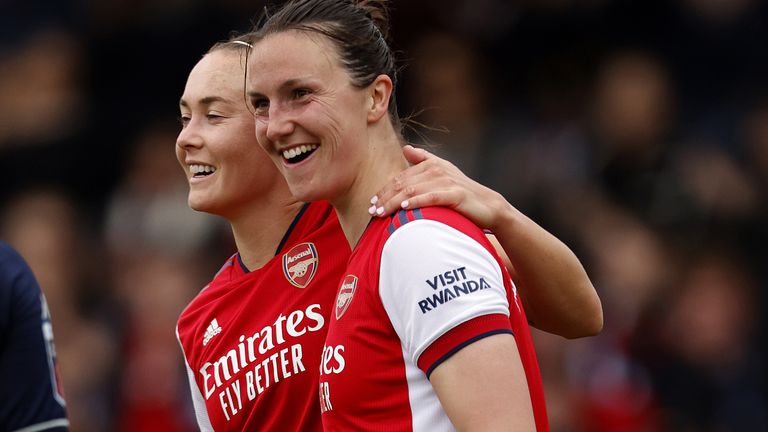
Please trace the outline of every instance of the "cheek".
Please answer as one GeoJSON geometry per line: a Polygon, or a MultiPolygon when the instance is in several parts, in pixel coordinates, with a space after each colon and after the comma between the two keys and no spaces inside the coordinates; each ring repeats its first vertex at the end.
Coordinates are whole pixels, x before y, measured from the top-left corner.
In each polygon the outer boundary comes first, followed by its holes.
{"type": "Polygon", "coordinates": [[[186,156],[186,154],[182,147],[178,145],[174,145],[175,150],[176,158],[180,165],[183,170],[185,170],[186,166],[184,161],[186,156]]]}
{"type": "Polygon", "coordinates": [[[254,123],[254,127],[252,131],[256,138],[259,146],[266,149],[267,145],[266,135],[268,124],[268,120],[259,118],[257,118],[254,123]]]}
{"type": "Polygon", "coordinates": [[[338,147],[344,147],[344,143],[345,137],[349,136],[351,126],[350,122],[345,121],[344,117],[337,112],[326,110],[321,111],[308,119],[306,123],[310,130],[316,131],[326,139],[333,143],[338,147]]]}
{"type": "MultiPolygon", "coordinates": [[[[228,142],[228,159],[239,169],[243,169],[247,172],[254,171],[262,171],[272,168],[274,164],[259,142],[258,135],[254,137],[254,126],[251,124],[236,137],[232,137],[228,142]]],[[[257,125],[256,129],[259,129],[257,125]]]]}
{"type": "Polygon", "coordinates": [[[359,157],[363,157],[363,151],[366,147],[365,128],[356,122],[349,118],[339,118],[337,117],[329,122],[328,134],[332,137],[333,141],[338,152],[342,153],[345,158],[350,158],[349,163],[356,161],[359,157]]]}

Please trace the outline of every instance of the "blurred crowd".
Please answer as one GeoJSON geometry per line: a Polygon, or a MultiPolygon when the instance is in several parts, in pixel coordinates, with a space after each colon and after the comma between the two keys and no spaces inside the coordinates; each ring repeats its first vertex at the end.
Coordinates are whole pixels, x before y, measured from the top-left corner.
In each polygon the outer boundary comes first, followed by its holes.
{"type": "MultiPolygon", "coordinates": [[[[759,0],[420,0],[393,0],[392,42],[403,62],[398,97],[400,114],[408,117],[408,138],[453,161],[471,177],[503,193],[511,203],[565,241],[580,257],[602,298],[606,328],[598,337],[570,341],[534,330],[553,432],[736,431],[768,430],[768,382],[765,353],[768,258],[768,5],[759,0]]],[[[181,310],[235,250],[226,223],[187,209],[187,186],[174,154],[179,99],[188,72],[212,42],[227,38],[231,30],[247,30],[264,5],[264,1],[161,0],[4,0],[0,19],[0,235],[30,262],[49,301],[72,431],[190,431],[196,429],[182,359],[173,329],[181,310]]]]}

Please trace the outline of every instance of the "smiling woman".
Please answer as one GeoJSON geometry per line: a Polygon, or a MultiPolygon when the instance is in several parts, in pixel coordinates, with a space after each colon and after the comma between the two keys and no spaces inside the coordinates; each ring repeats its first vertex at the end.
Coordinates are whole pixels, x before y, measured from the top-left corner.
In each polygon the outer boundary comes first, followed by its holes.
{"type": "Polygon", "coordinates": [[[282,196],[289,195],[270,160],[260,151],[256,151],[253,134],[253,117],[245,105],[242,87],[244,78],[244,56],[246,47],[238,44],[230,44],[215,49],[204,57],[192,70],[180,102],[182,129],[178,136],[176,149],[177,157],[189,179],[190,191],[188,200],[190,207],[196,210],[220,215],[232,220],[242,214],[251,197],[258,196],[270,201],[270,195],[282,196]]]}
{"type": "MultiPolygon", "coordinates": [[[[364,156],[365,147],[355,145],[358,141],[366,139],[370,132],[365,121],[362,116],[366,105],[371,103],[366,93],[353,85],[344,69],[334,66],[340,61],[330,56],[334,49],[329,41],[316,34],[298,31],[291,31],[267,36],[264,43],[250,55],[249,68],[261,71],[249,81],[249,96],[255,109],[257,137],[274,160],[291,187],[291,192],[299,199],[306,201],[331,198],[339,195],[340,190],[350,184],[359,171],[374,168],[361,165],[371,159],[364,156]],[[293,157],[302,147],[314,149],[309,156],[301,159],[293,157]],[[332,165],[334,170],[334,176],[313,176],[315,170],[328,170],[332,165]],[[254,88],[272,89],[266,94],[250,90],[254,88]],[[295,56],[285,57],[283,52],[293,52],[295,56]]],[[[393,149],[397,151],[396,159],[402,169],[407,165],[399,152],[399,143],[395,142],[393,149]]],[[[350,206],[361,207],[349,201],[350,206]]]]}
{"type": "Polygon", "coordinates": [[[247,84],[248,94],[255,111],[257,140],[275,162],[297,198],[304,200],[327,199],[334,205],[347,240],[353,250],[341,280],[325,344],[319,392],[325,430],[548,430],[541,380],[521,301],[500,260],[482,230],[454,211],[440,206],[402,211],[392,218],[372,219],[362,204],[408,165],[401,150],[403,142],[393,100],[395,78],[392,55],[384,39],[387,12],[383,1],[290,0],[254,34],[247,84]],[[295,158],[311,147],[306,157],[295,158]]]}
{"type": "Polygon", "coordinates": [[[236,40],[215,45],[191,71],[180,102],[182,126],[176,145],[177,156],[189,184],[189,204],[192,208],[224,217],[231,225],[238,252],[228,259],[213,279],[186,308],[178,320],[177,333],[188,368],[189,381],[200,430],[321,430],[320,412],[314,393],[307,390],[315,386],[335,282],[349,253],[334,213],[327,203],[303,204],[294,199],[273,163],[258,146],[254,133],[254,119],[244,99],[245,57],[248,45],[236,40]],[[296,410],[289,415],[282,407],[289,399],[296,410]]]}
{"type": "MultiPolygon", "coordinates": [[[[351,252],[335,212],[327,201],[304,203],[294,197],[279,170],[298,174],[297,179],[308,182],[298,193],[300,200],[342,192],[337,187],[356,179],[357,171],[332,167],[325,162],[344,163],[347,159],[358,169],[374,167],[358,163],[369,159],[370,153],[353,146],[372,139],[383,118],[381,91],[374,102],[363,84],[349,81],[349,76],[335,64],[332,46],[324,37],[298,32],[299,39],[288,38],[267,63],[251,63],[249,72],[270,84],[261,91],[249,91],[250,108],[244,95],[246,58],[263,52],[250,52],[249,35],[214,45],[191,71],[179,104],[182,124],[176,143],[176,155],[189,185],[189,204],[192,208],[224,217],[231,225],[237,249],[211,281],[184,310],[177,323],[177,333],[188,368],[190,386],[200,430],[322,430],[321,409],[315,392],[320,373],[335,373],[344,369],[344,347],[323,347],[331,316],[343,314],[354,297],[355,284],[352,280],[344,294],[345,305],[334,305],[334,296],[351,252]],[[269,156],[259,147],[255,131],[276,143],[269,156]],[[317,176],[302,176],[322,166],[332,170],[317,176]],[[281,71],[292,66],[290,78],[284,79],[281,71]],[[377,114],[369,116],[365,109],[376,106],[377,114]],[[294,53],[310,63],[297,62],[294,53]]],[[[510,205],[498,194],[469,180],[458,170],[439,170],[430,175],[437,193],[441,184],[451,184],[454,194],[436,193],[413,201],[459,207],[462,213],[499,227],[506,223],[510,205]]],[[[583,316],[591,315],[593,303],[581,301],[595,293],[585,276],[586,284],[557,285],[554,291],[533,282],[538,307],[548,310],[546,317],[563,318],[563,328],[585,335],[583,316]]],[[[407,166],[396,141],[389,166],[407,166]]],[[[546,259],[540,280],[554,280],[546,259]]],[[[467,280],[467,294],[487,285],[467,280]]],[[[549,245],[552,236],[536,238],[537,246],[549,245]]],[[[365,215],[369,201],[353,203],[365,215]]],[[[432,156],[423,162],[430,166],[441,159],[432,156]]],[[[423,301],[437,309],[435,297],[423,301]]],[[[546,255],[563,256],[543,246],[546,255]]],[[[579,261],[567,254],[580,270],[579,261]]]]}

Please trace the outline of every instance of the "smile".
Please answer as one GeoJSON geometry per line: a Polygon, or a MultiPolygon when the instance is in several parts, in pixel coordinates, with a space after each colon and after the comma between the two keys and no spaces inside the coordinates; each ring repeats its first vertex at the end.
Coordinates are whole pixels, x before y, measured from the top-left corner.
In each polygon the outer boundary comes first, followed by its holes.
{"type": "Polygon", "coordinates": [[[310,145],[303,145],[286,150],[283,150],[281,153],[284,159],[290,164],[296,163],[300,162],[304,160],[315,151],[319,147],[315,143],[310,145]]]}
{"type": "Polygon", "coordinates": [[[216,171],[215,167],[207,165],[194,164],[189,166],[190,171],[193,177],[205,177],[212,174],[216,171]]]}

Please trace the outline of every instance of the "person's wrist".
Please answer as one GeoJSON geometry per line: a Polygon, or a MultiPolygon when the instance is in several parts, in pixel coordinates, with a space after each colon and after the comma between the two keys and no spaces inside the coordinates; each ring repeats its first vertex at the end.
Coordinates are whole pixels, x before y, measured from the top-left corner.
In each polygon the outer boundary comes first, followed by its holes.
{"type": "Polygon", "coordinates": [[[493,232],[499,232],[499,230],[506,230],[513,229],[515,224],[518,222],[517,216],[519,213],[515,207],[510,203],[500,194],[496,192],[497,198],[494,202],[493,206],[494,206],[492,222],[488,228],[493,232]]]}

